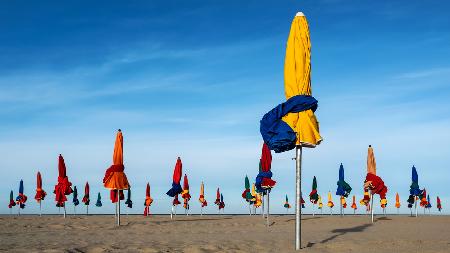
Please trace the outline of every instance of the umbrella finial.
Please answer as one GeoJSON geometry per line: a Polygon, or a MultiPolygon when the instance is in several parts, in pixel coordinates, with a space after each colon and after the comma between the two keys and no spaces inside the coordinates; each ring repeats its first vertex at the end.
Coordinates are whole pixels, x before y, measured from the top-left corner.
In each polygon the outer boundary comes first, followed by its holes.
{"type": "Polygon", "coordinates": [[[121,129],[118,129],[118,132],[121,132],[121,129]]]}
{"type": "Polygon", "coordinates": [[[305,16],[303,12],[298,12],[297,11],[296,16],[305,16]]]}
{"type": "Polygon", "coordinates": [[[372,147],[370,144],[369,147],[372,147]]]}

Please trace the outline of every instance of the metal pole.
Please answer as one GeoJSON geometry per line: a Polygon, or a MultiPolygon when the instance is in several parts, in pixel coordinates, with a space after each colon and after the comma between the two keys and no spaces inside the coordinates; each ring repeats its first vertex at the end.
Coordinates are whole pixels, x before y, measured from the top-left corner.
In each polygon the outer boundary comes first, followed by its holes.
{"type": "Polygon", "coordinates": [[[340,201],[339,205],[340,203],[340,212],[341,218],[343,216],[343,212],[342,201],[342,196],[341,196],[339,201],[340,201]]]}
{"type": "Polygon", "coordinates": [[[373,194],[371,194],[371,218],[372,224],[374,222],[374,218],[373,203],[373,194]]]}
{"type": "Polygon", "coordinates": [[[315,205],[313,202],[313,209],[312,212],[314,218],[315,215],[315,205]]]}
{"type": "Polygon", "coordinates": [[[296,148],[296,196],[295,213],[296,217],[295,228],[295,250],[300,250],[301,248],[301,165],[302,153],[302,149],[301,145],[297,145],[296,148]]]}
{"type": "Polygon", "coordinates": [[[201,207],[201,217],[203,214],[203,207],[201,207]]]}
{"type": "Polygon", "coordinates": [[[66,217],[66,207],[64,202],[64,208],[63,206],[64,210],[64,220],[66,217]]]}
{"type": "Polygon", "coordinates": [[[268,228],[269,225],[269,220],[270,210],[269,206],[270,198],[270,191],[268,191],[267,196],[267,215],[266,224],[268,228]]]}
{"type": "Polygon", "coordinates": [[[265,218],[265,213],[264,215],[265,207],[264,194],[262,191],[261,195],[262,207],[262,217],[265,218]]]}
{"type": "Polygon", "coordinates": [[[170,215],[172,221],[173,218],[174,210],[174,206],[172,205],[171,212],[170,215]]]}
{"type": "Polygon", "coordinates": [[[417,199],[415,196],[415,210],[416,214],[415,212],[415,217],[419,216],[418,215],[417,203],[417,199]]]}
{"type": "MultiPolygon", "coordinates": [[[[117,209],[118,210],[117,217],[117,226],[120,226],[120,194],[119,196],[118,194],[117,209]]],[[[118,193],[119,194],[119,190],[118,193]]]]}
{"type": "Polygon", "coordinates": [[[41,201],[40,200],[39,203],[39,216],[42,216],[41,201]]]}
{"type": "Polygon", "coordinates": [[[88,217],[88,209],[89,205],[86,205],[86,214],[88,217]]]}

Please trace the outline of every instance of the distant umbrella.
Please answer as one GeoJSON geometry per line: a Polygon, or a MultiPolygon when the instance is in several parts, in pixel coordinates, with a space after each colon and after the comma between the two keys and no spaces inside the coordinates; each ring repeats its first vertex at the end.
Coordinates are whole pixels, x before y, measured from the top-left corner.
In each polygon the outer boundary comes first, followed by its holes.
{"type": "Polygon", "coordinates": [[[442,207],[440,198],[438,197],[437,196],[437,200],[436,204],[437,202],[436,206],[439,212],[441,212],[442,207]]]}
{"type": "Polygon", "coordinates": [[[291,204],[290,206],[287,194],[285,198],[284,208],[288,209],[291,208],[291,204]]]}
{"type": "Polygon", "coordinates": [[[173,178],[172,187],[166,194],[170,196],[171,197],[175,197],[175,195],[182,193],[183,190],[182,189],[180,184],[182,173],[182,163],[180,157],[178,157],[177,160],[174,170],[173,174],[173,178]]]}
{"type": "Polygon", "coordinates": [[[315,204],[313,205],[317,204],[319,197],[317,191],[317,181],[315,175],[313,178],[312,186],[312,190],[309,195],[311,203],[315,204]]]}
{"type": "Polygon", "coordinates": [[[219,210],[222,209],[224,209],[225,205],[223,195],[224,194],[220,194],[220,199],[219,210]]]}
{"type": "Polygon", "coordinates": [[[89,192],[90,191],[89,186],[89,184],[90,183],[86,182],[85,187],[85,191],[82,201],[87,207],[90,203],[90,199],[89,192]]]}
{"type": "Polygon", "coordinates": [[[185,173],[183,181],[183,185],[182,198],[184,199],[184,203],[183,205],[186,211],[186,215],[187,214],[187,210],[189,210],[189,201],[191,198],[191,196],[189,192],[189,184],[187,175],[185,173]]]}
{"type": "Polygon", "coordinates": [[[320,211],[322,212],[323,205],[322,198],[319,194],[318,203],[318,209],[322,210],[320,211]]]}
{"type": "Polygon", "coordinates": [[[24,189],[23,180],[21,180],[19,186],[19,193],[17,197],[16,198],[16,203],[19,205],[20,209],[24,209],[25,208],[25,204],[27,200],[27,196],[25,195],[24,194],[24,189]]]}
{"type": "Polygon", "coordinates": [[[133,202],[132,204],[131,195],[131,189],[130,187],[127,191],[127,198],[125,202],[125,204],[126,204],[128,208],[132,208],[133,202]]]}
{"type": "Polygon", "coordinates": [[[350,193],[352,189],[349,184],[345,181],[344,174],[344,168],[342,163],[341,162],[339,169],[339,179],[337,183],[337,188],[336,195],[345,197],[346,199],[350,193]]]}
{"type": "Polygon", "coordinates": [[[351,207],[354,211],[355,214],[356,209],[357,211],[356,198],[354,194],[352,198],[352,203],[351,207]]]}
{"type": "Polygon", "coordinates": [[[15,203],[14,199],[13,192],[11,189],[10,194],[10,200],[8,205],[8,209],[9,207],[10,209],[17,204],[15,203]]]}
{"type": "Polygon", "coordinates": [[[301,208],[305,208],[305,202],[302,196],[301,197],[301,208]]]}
{"type": "Polygon", "coordinates": [[[425,188],[424,188],[421,195],[420,196],[420,206],[424,208],[425,208],[428,203],[427,198],[427,193],[425,188]]]}
{"type": "Polygon", "coordinates": [[[73,193],[73,202],[74,206],[77,206],[79,204],[78,195],[77,188],[78,187],[74,186],[73,193]]]}
{"type": "Polygon", "coordinates": [[[101,197],[100,191],[98,194],[98,197],[95,205],[98,207],[101,207],[102,206],[101,197]]]}
{"type": "MultiPolygon", "coordinates": [[[[66,195],[70,195],[73,191],[71,187],[73,185],[72,184],[69,180],[66,174],[66,166],[64,160],[64,159],[60,153],[58,160],[58,182],[55,186],[54,193],[55,191],[55,196],[56,206],[59,207],[65,207],[65,203],[67,199],[66,195]]],[[[65,213],[64,211],[64,215],[65,217],[65,213]]]]}
{"type": "Polygon", "coordinates": [[[398,193],[396,193],[396,200],[395,207],[398,209],[401,207],[400,198],[398,193]]]}
{"type": "Polygon", "coordinates": [[[146,195],[144,203],[145,208],[144,209],[144,216],[148,216],[150,214],[150,210],[149,208],[153,202],[153,199],[151,198],[150,191],[150,187],[149,183],[147,183],[146,190],[146,195]]]}
{"type": "Polygon", "coordinates": [[[204,184],[202,181],[201,185],[200,190],[199,202],[201,203],[201,208],[205,207],[207,206],[207,202],[205,198],[204,189],[204,184]]]}
{"type": "Polygon", "coordinates": [[[177,206],[177,205],[181,204],[181,203],[178,198],[178,195],[175,195],[174,200],[172,202],[173,206],[177,206]]]}
{"type": "Polygon", "coordinates": [[[219,188],[217,188],[216,195],[216,199],[214,203],[219,206],[220,204],[220,196],[221,196],[219,188]]]}
{"type": "Polygon", "coordinates": [[[327,206],[330,208],[330,214],[332,214],[332,209],[334,206],[333,199],[332,201],[332,196],[331,192],[328,192],[327,206]]]}
{"type": "Polygon", "coordinates": [[[86,206],[86,215],[88,215],[88,211],[90,202],[90,198],[89,191],[90,193],[89,184],[90,183],[86,182],[85,187],[84,195],[82,201],[86,206]]]}
{"type": "Polygon", "coordinates": [[[46,193],[42,188],[42,182],[41,173],[39,172],[37,172],[37,182],[36,193],[35,198],[38,203],[40,203],[43,199],[44,201],[45,195],[46,197],[46,193]]]}
{"type": "Polygon", "coordinates": [[[244,181],[244,185],[245,189],[242,194],[242,198],[244,198],[248,203],[253,198],[251,193],[250,190],[250,184],[247,174],[244,181]]]}
{"type": "Polygon", "coordinates": [[[255,183],[256,187],[259,192],[266,191],[270,191],[275,185],[276,183],[277,182],[271,179],[273,174],[271,171],[272,156],[269,148],[266,143],[263,143],[262,152],[260,160],[260,171],[256,178],[256,182],[255,183]]]}
{"type": "Polygon", "coordinates": [[[428,208],[428,209],[432,207],[430,200],[430,196],[428,194],[427,197],[427,203],[426,208],[428,208]]]}

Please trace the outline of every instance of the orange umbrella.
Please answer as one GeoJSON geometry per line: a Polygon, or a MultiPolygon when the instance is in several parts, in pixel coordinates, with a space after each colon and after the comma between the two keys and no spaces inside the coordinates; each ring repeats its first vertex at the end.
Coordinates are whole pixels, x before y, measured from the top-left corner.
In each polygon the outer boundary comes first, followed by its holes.
{"type": "Polygon", "coordinates": [[[354,215],[356,210],[357,210],[356,199],[355,195],[353,195],[351,208],[354,210],[354,215]]]}
{"type": "Polygon", "coordinates": [[[117,215],[117,224],[120,225],[120,200],[124,200],[123,190],[128,189],[130,186],[126,176],[124,172],[123,153],[123,137],[120,128],[117,133],[114,147],[113,158],[113,164],[106,170],[105,175],[103,179],[104,187],[110,189],[110,198],[112,203],[116,203],[117,215]]]}
{"type": "Polygon", "coordinates": [[[39,204],[40,213],[39,214],[41,217],[41,201],[44,200],[45,196],[46,196],[46,192],[42,189],[42,180],[40,172],[38,170],[37,177],[37,185],[35,198],[36,200],[39,204]]]}
{"type": "Polygon", "coordinates": [[[203,212],[203,207],[207,206],[207,202],[204,195],[204,184],[202,181],[200,191],[199,201],[201,204],[201,216],[203,212]]]}
{"type": "Polygon", "coordinates": [[[400,194],[396,193],[396,200],[395,207],[397,208],[397,212],[400,207],[401,206],[400,201],[399,195],[400,194]]]}
{"type": "Polygon", "coordinates": [[[146,196],[144,204],[145,207],[144,212],[144,216],[148,216],[150,214],[150,210],[149,208],[153,201],[153,200],[150,195],[150,187],[149,183],[147,183],[146,190],[146,196]]]}

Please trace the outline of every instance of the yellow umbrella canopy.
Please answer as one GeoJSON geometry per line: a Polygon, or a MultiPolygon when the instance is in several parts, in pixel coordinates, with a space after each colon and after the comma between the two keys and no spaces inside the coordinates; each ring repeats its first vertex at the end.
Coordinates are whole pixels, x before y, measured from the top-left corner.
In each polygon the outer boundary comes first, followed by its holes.
{"type": "MultiPolygon", "coordinates": [[[[311,46],[308,23],[305,16],[301,12],[297,14],[292,22],[290,32],[287,43],[285,61],[284,71],[285,93],[286,99],[299,95],[312,95],[311,84],[311,46]]],[[[302,144],[301,146],[314,147],[322,141],[319,131],[319,125],[312,109],[295,113],[289,113],[281,119],[290,126],[297,134],[297,145],[302,144]]]]}

